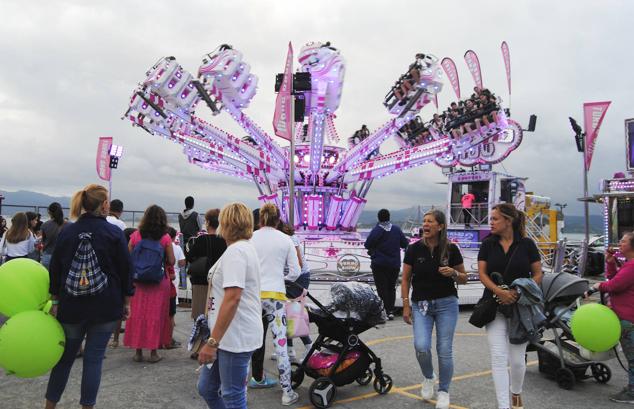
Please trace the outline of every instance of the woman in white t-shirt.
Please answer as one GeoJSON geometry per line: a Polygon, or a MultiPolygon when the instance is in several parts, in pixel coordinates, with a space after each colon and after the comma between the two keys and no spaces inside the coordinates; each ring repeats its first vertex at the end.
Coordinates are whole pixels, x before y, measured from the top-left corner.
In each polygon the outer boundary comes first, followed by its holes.
{"type": "MultiPolygon", "coordinates": [[[[285,280],[294,281],[300,276],[301,272],[295,247],[290,237],[286,235],[277,229],[280,219],[279,209],[273,204],[268,203],[262,206],[259,213],[260,223],[260,229],[255,232],[251,241],[256,249],[260,261],[261,281],[261,297],[263,325],[270,327],[273,337],[273,342],[276,354],[280,385],[283,391],[282,405],[287,406],[295,403],[298,399],[298,394],[291,388],[291,367],[287,349],[285,304],[287,299],[286,295],[285,280]],[[284,273],[284,266],[288,266],[289,271],[285,278],[284,273]]],[[[264,388],[273,386],[275,382],[263,375],[263,364],[265,350],[264,345],[254,353],[252,360],[252,378],[249,382],[249,388],[264,388]]]]}
{"type": "Polygon", "coordinates": [[[260,300],[260,273],[259,260],[254,246],[248,241],[253,233],[253,216],[245,204],[233,203],[226,206],[220,213],[220,233],[226,241],[228,247],[223,255],[209,271],[210,296],[208,302],[208,320],[211,336],[199,352],[198,359],[203,366],[198,382],[198,391],[210,408],[226,407],[237,408],[246,408],[246,389],[245,380],[248,374],[249,362],[254,351],[261,346],[263,334],[260,300]]]}
{"type": "Polygon", "coordinates": [[[0,241],[0,255],[6,256],[6,261],[7,261],[17,258],[26,258],[35,248],[35,237],[28,227],[28,220],[26,214],[23,212],[18,212],[11,218],[11,226],[6,232],[0,241]]]}

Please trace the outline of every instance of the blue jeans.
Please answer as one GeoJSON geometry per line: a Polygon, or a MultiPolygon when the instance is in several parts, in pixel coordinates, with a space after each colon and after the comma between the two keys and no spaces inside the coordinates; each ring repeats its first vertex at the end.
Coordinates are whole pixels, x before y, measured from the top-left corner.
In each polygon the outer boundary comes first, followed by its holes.
{"type": "Polygon", "coordinates": [[[453,358],[452,354],[453,338],[457,322],[459,309],[457,296],[450,296],[433,300],[416,302],[412,306],[412,315],[416,356],[423,374],[425,378],[429,379],[433,378],[433,369],[431,349],[433,326],[436,325],[436,349],[438,357],[439,373],[439,391],[448,391],[453,373],[453,358]],[[424,314],[424,303],[427,303],[427,310],[424,314]]]}
{"type": "Polygon", "coordinates": [[[629,383],[628,387],[631,392],[634,392],[634,323],[630,322],[626,320],[621,320],[622,335],[620,340],[623,351],[629,366],[628,370],[629,378],[629,383]]]}
{"type": "Polygon", "coordinates": [[[48,270],[52,256],[52,254],[44,252],[41,255],[40,263],[48,270]]]}
{"type": "Polygon", "coordinates": [[[70,372],[82,342],[86,337],[83,358],[80,404],[87,406],[95,405],[101,378],[102,363],[110,336],[116,327],[117,321],[98,324],[61,324],[64,330],[66,339],[64,352],[60,360],[50,373],[46,394],[46,399],[55,403],[59,402],[66,386],[70,372]]]}
{"type": "Polygon", "coordinates": [[[243,409],[247,409],[246,390],[249,362],[253,352],[234,353],[222,350],[218,350],[216,360],[210,370],[206,365],[202,368],[198,382],[198,391],[200,395],[206,402],[209,408],[216,409],[228,409],[232,408],[243,409]]]}

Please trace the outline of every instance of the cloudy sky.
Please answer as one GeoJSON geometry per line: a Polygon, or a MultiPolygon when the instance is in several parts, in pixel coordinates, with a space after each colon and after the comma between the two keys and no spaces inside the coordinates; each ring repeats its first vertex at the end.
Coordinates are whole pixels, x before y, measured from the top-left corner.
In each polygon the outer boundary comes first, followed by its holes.
{"type": "MultiPolygon", "coordinates": [[[[634,14],[634,1],[438,1],[238,1],[43,1],[1,0],[0,5],[0,191],[30,190],[56,195],[68,195],[86,184],[97,181],[94,161],[98,136],[111,136],[126,149],[113,180],[113,195],[124,200],[127,209],[142,209],[155,201],[171,211],[181,209],[183,196],[194,194],[200,210],[238,199],[254,206],[257,191],[254,185],[213,174],[188,164],[179,146],[136,129],[121,119],[131,94],[147,69],[161,56],[173,55],[189,71],[196,72],[202,55],[227,42],[241,51],[259,79],[259,90],[247,112],[271,134],[274,74],[282,70],[289,39],[297,50],[308,41],[329,41],[343,53],[347,66],[343,96],[336,123],[341,136],[348,136],[364,122],[372,129],[389,119],[381,99],[418,51],[452,57],[458,65],[463,91],[474,86],[461,56],[468,49],[474,49],[480,57],[485,85],[509,102],[500,44],[505,39],[510,47],[513,80],[512,115],[526,127],[530,113],[538,116],[537,132],[525,134],[523,144],[497,170],[528,177],[528,189],[569,205],[570,214],[580,214],[582,157],[577,153],[567,117],[574,116],[582,123],[582,102],[612,100],[601,130],[589,178],[591,192],[597,192],[599,180],[625,168],[623,119],[634,117],[632,40],[634,27],[628,17],[634,14]]],[[[438,204],[446,201],[441,170],[430,164],[373,183],[367,208],[403,208],[418,204],[438,204]]],[[[212,122],[239,136],[245,134],[224,113],[212,122]]],[[[439,97],[441,107],[449,104],[454,98],[449,83],[439,97]]],[[[426,119],[435,111],[430,105],[421,114],[426,119]]],[[[394,149],[396,145],[387,143],[384,150],[394,149]]]]}

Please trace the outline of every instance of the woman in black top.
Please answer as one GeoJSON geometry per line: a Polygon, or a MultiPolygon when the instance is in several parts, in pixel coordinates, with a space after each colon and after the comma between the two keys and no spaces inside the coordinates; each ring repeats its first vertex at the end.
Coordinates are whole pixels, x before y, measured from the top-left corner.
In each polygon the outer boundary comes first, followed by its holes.
{"type": "MultiPolygon", "coordinates": [[[[538,285],[542,280],[541,260],[537,247],[531,238],[526,237],[525,222],[525,214],[517,210],[514,205],[504,203],[494,206],[489,216],[492,235],[482,242],[478,256],[478,267],[480,280],[486,288],[485,292],[495,295],[501,305],[511,305],[517,301],[518,295],[516,291],[501,288],[490,278],[493,272],[501,273],[505,286],[510,286],[516,278],[532,278],[538,285]]],[[[499,312],[493,321],[486,326],[491,358],[492,372],[499,408],[503,409],[514,408],[523,408],[521,395],[526,366],[525,355],[527,344],[509,344],[508,319],[499,312]],[[512,407],[509,403],[509,382],[512,395],[512,407]],[[508,368],[510,364],[510,378],[508,368]]]]}
{"type": "Polygon", "coordinates": [[[188,263],[192,263],[196,260],[202,257],[207,257],[206,262],[203,269],[197,269],[188,268],[188,273],[192,287],[192,307],[191,318],[195,320],[200,314],[204,314],[208,285],[207,278],[208,272],[213,265],[222,255],[226,249],[226,244],[225,240],[217,235],[216,231],[219,225],[219,209],[210,209],[205,213],[206,228],[207,232],[193,239],[188,242],[185,251],[186,259],[188,263]]]}
{"type": "Polygon", "coordinates": [[[404,256],[401,288],[403,303],[403,319],[408,324],[413,325],[416,356],[424,377],[421,390],[422,399],[429,399],[433,397],[435,380],[431,355],[432,329],[436,325],[440,383],[439,382],[437,408],[449,408],[449,396],[448,391],[453,372],[452,343],[458,316],[458,303],[456,283],[465,284],[467,279],[462,257],[458,247],[447,239],[445,214],[438,210],[431,210],[424,215],[421,240],[409,246],[404,256]],[[410,285],[412,290],[410,303],[410,285]]]}

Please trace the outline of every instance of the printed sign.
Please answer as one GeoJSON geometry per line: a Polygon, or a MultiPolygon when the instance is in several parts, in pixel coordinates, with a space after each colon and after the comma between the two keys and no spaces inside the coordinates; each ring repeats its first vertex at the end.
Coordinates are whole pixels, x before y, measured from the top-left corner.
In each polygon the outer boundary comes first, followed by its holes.
{"type": "Polygon", "coordinates": [[[479,248],[479,234],[477,230],[447,230],[447,236],[449,241],[458,245],[460,249],[473,248],[479,248]]]}

